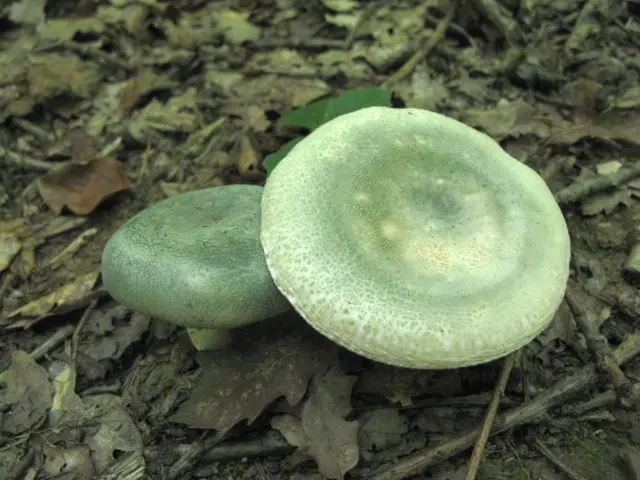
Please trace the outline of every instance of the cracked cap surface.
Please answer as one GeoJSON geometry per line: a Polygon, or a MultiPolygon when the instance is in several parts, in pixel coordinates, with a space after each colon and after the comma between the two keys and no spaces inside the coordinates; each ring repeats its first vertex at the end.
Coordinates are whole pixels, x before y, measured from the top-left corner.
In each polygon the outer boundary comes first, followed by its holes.
{"type": "Polygon", "coordinates": [[[263,187],[249,185],[229,185],[184,193],[166,199],[140,212],[119,229],[108,241],[102,256],[102,278],[108,292],[118,301],[130,309],[160,318],[173,323],[194,328],[231,328],[259,321],[287,310],[291,307],[275,286],[268,272],[259,238],[260,224],[260,203],[263,187]]]}
{"type": "Polygon", "coordinates": [[[318,128],[294,147],[269,176],[263,197],[261,237],[268,267],[278,288],[312,327],[347,349],[374,360],[398,366],[418,368],[453,368],[482,363],[504,356],[528,343],[549,324],[563,297],[569,270],[570,242],[565,220],[549,189],[538,174],[509,155],[490,137],[450,118],[424,110],[371,107],[338,117],[318,128]]]}

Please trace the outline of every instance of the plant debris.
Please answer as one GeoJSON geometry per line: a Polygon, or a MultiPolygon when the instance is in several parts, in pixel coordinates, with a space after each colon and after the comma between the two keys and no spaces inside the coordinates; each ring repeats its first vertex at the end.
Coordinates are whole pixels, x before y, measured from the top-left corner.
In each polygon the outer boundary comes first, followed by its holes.
{"type": "Polygon", "coordinates": [[[335,355],[335,347],[327,342],[319,342],[316,336],[307,331],[298,332],[292,331],[287,334],[269,335],[251,340],[245,347],[233,352],[208,352],[198,355],[202,375],[190,397],[170,419],[175,422],[184,423],[192,427],[215,429],[221,436],[242,420],[247,420],[250,425],[267,406],[283,395],[291,406],[297,405],[306,393],[308,383],[312,377],[327,368],[327,359],[335,355]]]}
{"type": "Polygon", "coordinates": [[[640,153],[640,32],[636,2],[510,2],[496,0],[401,2],[350,0],[227,1],[223,2],[4,0],[0,8],[0,478],[126,479],[265,478],[276,480],[451,478],[482,478],[572,478],[621,480],[638,477],[640,442],[638,327],[640,320],[640,153]],[[100,280],[100,257],[106,240],[135,213],[175,193],[233,183],[260,183],[306,132],[341,113],[376,104],[436,110],[486,132],[512,155],[542,174],[563,210],[572,238],[571,284],[551,326],[520,352],[506,384],[499,383],[501,362],[452,371],[418,371],[379,365],[340,349],[290,314],[238,330],[230,350],[197,354],[182,330],[120,307],[105,293],[100,280]]]}

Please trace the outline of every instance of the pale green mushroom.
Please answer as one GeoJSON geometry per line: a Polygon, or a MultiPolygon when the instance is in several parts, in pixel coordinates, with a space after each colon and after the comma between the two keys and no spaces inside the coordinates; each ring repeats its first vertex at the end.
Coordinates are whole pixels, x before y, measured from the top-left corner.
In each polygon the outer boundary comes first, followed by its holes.
{"type": "Polygon", "coordinates": [[[424,110],[371,107],[338,117],[317,129],[294,147],[269,176],[263,196],[261,238],[269,270],[277,286],[307,322],[324,335],[353,352],[383,363],[412,368],[454,368],[492,361],[524,346],[549,325],[562,299],[569,273],[570,241],[565,220],[549,189],[538,174],[506,153],[497,143],[486,135],[448,117],[424,110]]]}
{"type": "Polygon", "coordinates": [[[112,297],[130,309],[176,324],[187,327],[194,345],[199,349],[210,349],[223,347],[230,341],[227,330],[263,320],[288,310],[291,306],[276,288],[268,272],[259,239],[261,186],[232,185],[211,188],[180,194],[164,200],[137,214],[116,232],[108,241],[102,256],[102,276],[105,287],[112,297]]]}

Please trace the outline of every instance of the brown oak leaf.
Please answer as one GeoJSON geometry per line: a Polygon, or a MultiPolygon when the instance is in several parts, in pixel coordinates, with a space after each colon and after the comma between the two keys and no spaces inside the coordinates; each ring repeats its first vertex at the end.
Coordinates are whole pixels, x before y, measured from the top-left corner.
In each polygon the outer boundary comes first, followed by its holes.
{"type": "Polygon", "coordinates": [[[252,423],[268,405],[283,395],[291,405],[298,404],[307,391],[308,382],[313,375],[325,371],[337,354],[337,346],[304,325],[286,332],[276,331],[267,332],[259,338],[244,342],[234,349],[200,353],[198,359],[203,373],[190,397],[169,420],[186,424],[193,428],[216,429],[220,436],[244,419],[252,423]]]}
{"type": "Polygon", "coordinates": [[[37,185],[41,196],[45,202],[56,214],[60,214],[65,206],[75,214],[84,215],[91,213],[103,200],[120,191],[131,188],[120,162],[110,157],[99,157],[82,164],[74,163],[67,163],[55,168],[38,178],[37,185]]]}

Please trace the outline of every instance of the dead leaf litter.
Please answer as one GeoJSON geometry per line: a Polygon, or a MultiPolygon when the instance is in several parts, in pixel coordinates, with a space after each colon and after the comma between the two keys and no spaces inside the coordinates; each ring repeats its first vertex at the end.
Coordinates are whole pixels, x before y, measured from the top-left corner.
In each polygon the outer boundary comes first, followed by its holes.
{"type": "Polygon", "coordinates": [[[479,444],[478,478],[637,478],[640,443],[638,333],[640,318],[640,194],[640,11],[634,2],[619,3],[550,1],[516,4],[494,0],[452,1],[278,0],[228,0],[216,2],[3,0],[0,11],[0,478],[135,479],[331,479],[474,478],[476,467],[469,469],[470,449],[479,444]],[[296,142],[300,131],[276,123],[294,109],[356,89],[382,86],[393,93],[394,105],[436,110],[490,134],[507,151],[542,174],[563,209],[572,238],[572,283],[551,327],[520,352],[503,395],[495,394],[496,419],[485,417],[500,374],[501,362],[452,371],[417,371],[378,365],[341,349],[289,316],[238,330],[234,349],[211,353],[195,353],[183,330],[126,309],[109,298],[99,281],[100,256],[106,240],[134,214],[168,196],[187,191],[233,183],[264,183],[266,156],[296,142]],[[477,444],[483,425],[490,435],[477,444]]]}

